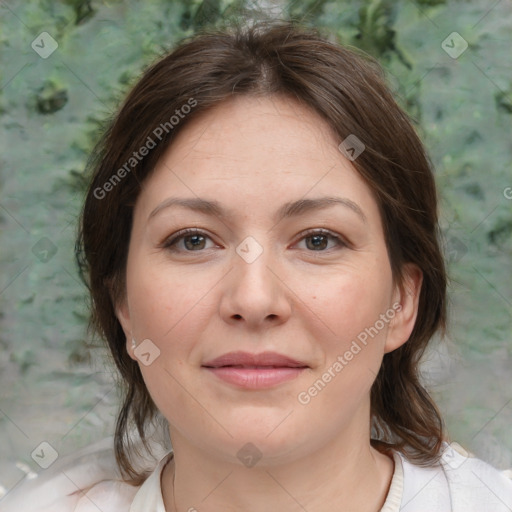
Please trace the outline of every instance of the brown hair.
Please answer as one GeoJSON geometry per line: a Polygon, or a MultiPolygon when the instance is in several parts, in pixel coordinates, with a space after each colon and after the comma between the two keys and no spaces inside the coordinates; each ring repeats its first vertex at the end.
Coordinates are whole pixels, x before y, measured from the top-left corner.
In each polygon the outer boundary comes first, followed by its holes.
{"type": "Polygon", "coordinates": [[[403,285],[403,266],[407,261],[417,264],[423,273],[418,315],[409,341],[385,356],[371,393],[372,444],[379,449],[394,447],[419,464],[428,465],[438,460],[443,439],[443,423],[437,407],[419,380],[418,363],[429,341],[437,330],[446,328],[446,273],[439,242],[436,188],[428,157],[410,121],[387,89],[382,71],[375,61],[359,51],[342,47],[321,36],[318,29],[305,28],[296,22],[281,21],[207,30],[183,41],[170,53],[148,68],[130,93],[98,144],[91,159],[92,179],[83,208],[76,248],[77,259],[82,276],[89,288],[92,305],[90,326],[106,339],[124,384],[124,400],[117,421],[115,436],[116,457],[123,475],[134,482],[142,480],[130,461],[131,442],[127,428],[134,423],[142,441],[146,443],[145,429],[158,412],[146,388],[138,365],[127,354],[125,335],[115,313],[114,305],[124,298],[126,265],[134,205],[144,181],[178,132],[190,121],[208,109],[235,95],[284,95],[312,108],[323,117],[341,142],[352,133],[367,147],[352,163],[372,191],[379,207],[394,281],[403,285]],[[134,152],[146,145],[149,138],[157,144],[143,157],[135,159],[134,152]],[[178,124],[171,120],[182,112],[178,124]]]}

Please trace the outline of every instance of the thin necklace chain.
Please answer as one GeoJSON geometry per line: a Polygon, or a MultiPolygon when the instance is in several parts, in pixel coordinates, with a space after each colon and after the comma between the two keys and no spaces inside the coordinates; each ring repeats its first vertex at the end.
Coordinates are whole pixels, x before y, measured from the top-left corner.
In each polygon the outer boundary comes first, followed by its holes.
{"type": "MultiPolygon", "coordinates": [[[[173,503],[174,509],[173,507],[173,512],[177,512],[177,508],[175,498],[175,479],[176,473],[175,468],[174,466],[173,475],[173,482],[172,489],[173,503]]],[[[172,458],[173,460],[174,458],[174,453],[172,458]]],[[[175,467],[175,464],[174,465],[175,467]]]]}
{"type": "Polygon", "coordinates": [[[177,512],[177,508],[175,498],[175,470],[173,473],[173,487],[172,492],[173,496],[174,512],[177,512]]]}

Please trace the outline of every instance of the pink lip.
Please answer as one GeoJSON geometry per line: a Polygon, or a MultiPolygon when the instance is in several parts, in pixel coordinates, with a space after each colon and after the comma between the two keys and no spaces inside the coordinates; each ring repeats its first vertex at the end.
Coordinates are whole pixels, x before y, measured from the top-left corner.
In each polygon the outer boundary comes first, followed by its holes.
{"type": "Polygon", "coordinates": [[[269,351],[256,354],[240,351],[227,353],[203,364],[203,366],[209,367],[240,366],[290,367],[294,368],[301,367],[307,367],[308,365],[300,361],[288,357],[278,353],[269,351]]]}
{"type": "Polygon", "coordinates": [[[204,364],[203,367],[211,372],[221,379],[227,382],[243,388],[250,389],[268,388],[295,378],[308,367],[306,364],[283,355],[273,352],[265,352],[258,354],[253,354],[238,351],[225,354],[204,364]]]}

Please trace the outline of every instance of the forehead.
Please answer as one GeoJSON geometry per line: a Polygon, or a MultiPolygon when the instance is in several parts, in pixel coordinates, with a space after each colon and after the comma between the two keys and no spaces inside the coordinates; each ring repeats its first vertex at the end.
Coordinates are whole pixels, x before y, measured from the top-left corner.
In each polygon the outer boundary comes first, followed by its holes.
{"type": "Polygon", "coordinates": [[[170,196],[202,197],[215,198],[221,203],[238,206],[240,212],[256,211],[260,207],[271,208],[270,215],[282,203],[308,197],[341,195],[357,203],[364,203],[366,209],[372,209],[378,214],[369,188],[349,161],[338,149],[339,141],[326,121],[310,108],[288,98],[280,96],[268,97],[241,96],[224,102],[193,119],[180,131],[157,165],[155,170],[147,181],[140,199],[147,214],[149,209],[170,196]]]}
{"type": "Polygon", "coordinates": [[[325,162],[329,159],[333,164],[339,159],[340,153],[332,150],[337,146],[337,141],[328,124],[313,109],[284,96],[257,97],[251,96],[239,96],[225,101],[189,122],[179,134],[168,149],[164,157],[167,162],[177,164],[182,158],[191,161],[200,161],[222,159],[225,165],[216,170],[236,168],[241,171],[260,172],[278,169],[271,163],[296,165],[299,160],[305,158],[309,161],[325,162]],[[263,162],[267,163],[266,170],[260,167],[263,162]]]}

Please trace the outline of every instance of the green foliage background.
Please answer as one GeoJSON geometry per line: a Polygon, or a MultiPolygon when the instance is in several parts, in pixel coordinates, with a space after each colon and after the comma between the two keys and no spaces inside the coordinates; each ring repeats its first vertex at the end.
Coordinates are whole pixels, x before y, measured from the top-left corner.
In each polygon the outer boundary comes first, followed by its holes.
{"type": "Polygon", "coordinates": [[[311,0],[258,6],[241,0],[125,1],[46,0],[38,2],[0,2],[0,188],[0,271],[0,349],[0,485],[9,490],[24,472],[14,464],[19,461],[39,470],[29,455],[43,439],[51,443],[62,455],[111,434],[117,400],[114,375],[101,349],[87,350],[84,327],[87,315],[84,287],[79,283],[73,257],[75,227],[86,181],[83,170],[99,131],[144,68],[182,38],[207,25],[218,25],[234,17],[250,17],[263,10],[271,17],[303,19],[342,43],[361,48],[376,57],[388,73],[390,88],[414,119],[434,163],[442,200],[442,224],[451,279],[449,337],[431,348],[423,365],[425,380],[440,403],[452,439],[499,467],[512,467],[512,438],[509,427],[512,417],[511,261],[512,245],[512,201],[505,196],[512,185],[511,160],[512,71],[509,52],[512,45],[512,3],[506,2],[425,0],[421,1],[311,0]],[[58,49],[45,60],[30,47],[40,32],[48,32],[58,43],[58,49]],[[469,48],[455,60],[440,45],[454,31],[467,41],[469,48]],[[41,246],[50,252],[41,257],[41,246]]]}

